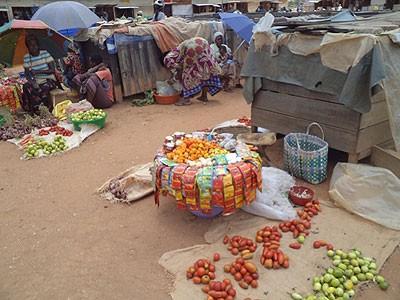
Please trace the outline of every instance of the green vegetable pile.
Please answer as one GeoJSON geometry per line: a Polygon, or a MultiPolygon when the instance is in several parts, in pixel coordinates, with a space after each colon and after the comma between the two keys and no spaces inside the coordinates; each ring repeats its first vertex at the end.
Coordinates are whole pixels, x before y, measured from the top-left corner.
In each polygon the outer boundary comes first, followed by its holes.
{"type": "Polygon", "coordinates": [[[92,121],[101,119],[105,117],[106,115],[106,113],[101,109],[90,109],[92,110],[78,112],[71,114],[71,119],[73,122],[86,121],[92,121]]]}
{"type": "Polygon", "coordinates": [[[28,142],[24,152],[25,152],[25,156],[28,158],[32,158],[37,157],[39,156],[41,151],[44,155],[49,155],[64,151],[69,148],[67,144],[66,146],[66,139],[59,135],[57,135],[51,143],[47,142],[43,139],[36,139],[38,140],[28,142]]]}
{"type": "Polygon", "coordinates": [[[332,250],[327,251],[327,255],[332,261],[332,267],[328,268],[325,273],[321,276],[314,277],[313,282],[313,289],[314,293],[305,297],[297,293],[292,293],[291,296],[293,300],[350,300],[355,294],[354,287],[361,282],[373,281],[378,284],[382,290],[386,290],[389,285],[383,277],[377,274],[377,266],[375,261],[373,258],[363,257],[360,251],[355,249],[347,253],[341,250],[332,251],[332,250]]]}

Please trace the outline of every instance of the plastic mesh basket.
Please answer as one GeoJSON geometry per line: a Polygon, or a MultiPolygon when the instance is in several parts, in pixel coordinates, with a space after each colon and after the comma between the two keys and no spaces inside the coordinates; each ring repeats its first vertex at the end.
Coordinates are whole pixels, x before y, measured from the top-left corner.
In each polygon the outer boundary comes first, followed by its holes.
{"type": "Polygon", "coordinates": [[[306,133],[291,133],[285,136],[284,141],[284,162],[285,168],[288,172],[296,177],[301,178],[313,184],[318,184],[325,180],[327,176],[328,148],[328,144],[324,139],[324,133],[322,127],[317,123],[311,123],[307,128],[306,133]],[[322,139],[316,136],[310,135],[309,132],[312,126],[317,126],[321,131],[322,135],[322,139]]]}

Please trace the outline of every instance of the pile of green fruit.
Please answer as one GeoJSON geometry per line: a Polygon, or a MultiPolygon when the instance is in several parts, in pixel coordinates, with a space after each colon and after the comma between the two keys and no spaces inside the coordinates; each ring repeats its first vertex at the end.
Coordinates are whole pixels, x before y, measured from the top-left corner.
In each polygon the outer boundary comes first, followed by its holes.
{"type": "Polygon", "coordinates": [[[313,287],[314,293],[305,297],[297,293],[292,293],[291,296],[293,300],[350,300],[355,294],[354,287],[361,282],[372,281],[376,282],[382,290],[386,290],[388,288],[388,284],[384,278],[377,274],[377,268],[375,260],[369,257],[363,257],[359,250],[353,250],[347,253],[341,250],[330,250],[326,253],[332,260],[332,267],[328,268],[322,276],[314,277],[313,282],[313,287]]]}
{"type": "Polygon", "coordinates": [[[41,151],[44,155],[49,155],[64,151],[69,148],[68,147],[67,143],[66,145],[66,140],[63,136],[59,135],[56,135],[54,139],[51,143],[48,142],[43,139],[39,139],[32,141],[28,142],[24,152],[25,152],[25,156],[28,158],[32,158],[37,157],[39,156],[41,151]]]}
{"type": "Polygon", "coordinates": [[[101,109],[93,109],[86,111],[82,111],[71,114],[71,119],[73,122],[86,121],[92,121],[102,119],[106,116],[106,113],[101,109]]]}

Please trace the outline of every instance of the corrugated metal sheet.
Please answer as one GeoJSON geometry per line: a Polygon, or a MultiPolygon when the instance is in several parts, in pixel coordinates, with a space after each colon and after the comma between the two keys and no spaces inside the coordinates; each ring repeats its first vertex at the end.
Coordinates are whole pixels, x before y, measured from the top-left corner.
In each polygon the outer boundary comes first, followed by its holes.
{"type": "Polygon", "coordinates": [[[154,40],[151,36],[138,37],[119,34],[115,34],[115,42],[117,49],[123,93],[124,97],[125,97],[141,93],[149,89],[155,88],[156,81],[169,79],[169,72],[161,65],[161,53],[154,40]]]}

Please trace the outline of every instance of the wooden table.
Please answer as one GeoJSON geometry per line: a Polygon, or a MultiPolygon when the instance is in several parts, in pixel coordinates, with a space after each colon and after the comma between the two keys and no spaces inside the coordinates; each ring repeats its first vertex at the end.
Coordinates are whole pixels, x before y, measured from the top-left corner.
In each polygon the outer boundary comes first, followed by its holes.
{"type": "MultiPolygon", "coordinates": [[[[298,86],[271,81],[264,79],[262,90],[258,92],[252,105],[251,114],[253,125],[252,131],[256,133],[257,127],[266,128],[276,133],[285,134],[292,132],[305,132],[307,126],[312,122],[318,122],[322,127],[325,133],[325,138],[331,148],[347,152],[349,162],[355,162],[370,155],[372,146],[390,142],[392,138],[388,120],[387,107],[384,94],[380,93],[373,98],[371,111],[363,115],[348,108],[338,102],[336,96],[324,93],[314,92],[298,86]]],[[[317,131],[312,134],[319,135],[317,131]]]]}

